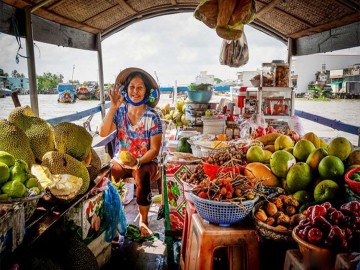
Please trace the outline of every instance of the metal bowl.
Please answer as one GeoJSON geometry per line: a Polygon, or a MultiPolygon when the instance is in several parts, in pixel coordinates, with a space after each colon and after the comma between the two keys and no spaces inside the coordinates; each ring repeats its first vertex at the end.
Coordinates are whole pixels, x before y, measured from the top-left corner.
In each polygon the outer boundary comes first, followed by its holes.
{"type": "Polygon", "coordinates": [[[188,91],[188,98],[189,98],[191,102],[208,103],[211,99],[213,92],[214,91],[200,90],[192,90],[188,91]]]}

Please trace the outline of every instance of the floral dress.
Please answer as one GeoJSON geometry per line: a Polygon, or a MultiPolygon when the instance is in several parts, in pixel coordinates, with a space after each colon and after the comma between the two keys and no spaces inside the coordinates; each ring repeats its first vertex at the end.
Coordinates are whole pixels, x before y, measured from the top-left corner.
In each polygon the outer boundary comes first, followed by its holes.
{"type": "MultiPolygon", "coordinates": [[[[115,145],[115,156],[118,156],[119,152],[124,151],[128,151],[132,153],[136,158],[143,156],[150,148],[150,138],[155,135],[163,133],[161,121],[159,116],[156,111],[152,108],[148,106],[143,114],[140,118],[138,122],[133,125],[130,122],[128,118],[127,113],[128,108],[126,104],[122,106],[120,106],[114,116],[113,121],[115,124],[117,129],[117,133],[115,145]]],[[[153,161],[157,162],[156,157],[153,161]]]]}

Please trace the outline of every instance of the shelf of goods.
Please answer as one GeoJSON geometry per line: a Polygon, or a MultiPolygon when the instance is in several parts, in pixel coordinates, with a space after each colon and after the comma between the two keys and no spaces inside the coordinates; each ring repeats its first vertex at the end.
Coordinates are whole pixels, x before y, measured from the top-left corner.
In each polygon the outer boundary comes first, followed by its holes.
{"type": "Polygon", "coordinates": [[[266,120],[267,119],[287,119],[293,115],[294,115],[294,107],[295,93],[293,88],[287,87],[260,87],[256,88],[248,88],[246,94],[246,102],[248,105],[252,101],[256,100],[256,108],[255,112],[258,114],[263,113],[266,120]]]}

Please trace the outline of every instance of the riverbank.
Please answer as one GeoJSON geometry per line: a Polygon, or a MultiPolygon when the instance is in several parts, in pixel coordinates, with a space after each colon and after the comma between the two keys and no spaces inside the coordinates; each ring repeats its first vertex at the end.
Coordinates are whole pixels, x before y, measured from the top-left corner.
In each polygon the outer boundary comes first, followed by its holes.
{"type": "MultiPolygon", "coordinates": [[[[320,101],[301,99],[295,99],[295,109],[318,115],[360,127],[360,100],[358,99],[351,100],[347,99],[332,100],[326,101],[320,101]]],[[[92,108],[100,104],[99,100],[91,100],[87,101],[83,100],[76,100],[76,102],[71,104],[57,102],[58,94],[53,95],[38,95],[39,113],[41,118],[45,119],[49,119],[74,113],[83,111],[87,109],[92,108]]],[[[354,145],[358,145],[358,136],[336,130],[330,127],[324,126],[308,120],[300,119],[305,132],[312,131],[322,137],[330,137],[343,136],[350,140],[354,145]]],[[[0,118],[6,118],[10,112],[14,107],[11,97],[0,99],[0,118]]],[[[101,114],[97,113],[91,120],[91,131],[95,132],[101,121],[101,114]]],[[[163,94],[158,105],[160,107],[168,103],[173,104],[173,99],[167,94],[163,94]]],[[[22,105],[30,105],[30,95],[20,95],[19,99],[22,105]]],[[[219,103],[222,98],[230,98],[224,94],[222,95],[213,95],[213,96],[210,102],[219,103]]],[[[75,122],[76,124],[83,125],[87,118],[84,118],[75,122]]]]}

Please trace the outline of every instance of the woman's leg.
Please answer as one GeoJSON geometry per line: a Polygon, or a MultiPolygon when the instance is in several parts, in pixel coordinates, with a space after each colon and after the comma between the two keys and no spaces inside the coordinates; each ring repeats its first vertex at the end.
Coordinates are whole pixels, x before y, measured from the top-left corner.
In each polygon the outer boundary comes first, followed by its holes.
{"type": "Polygon", "coordinates": [[[137,186],[136,193],[136,200],[137,200],[140,217],[139,224],[140,231],[142,236],[152,235],[153,233],[148,226],[148,215],[152,198],[150,182],[155,176],[157,172],[158,166],[156,163],[153,162],[142,165],[140,169],[133,171],[133,176],[135,180],[137,186]]]}
{"type": "Polygon", "coordinates": [[[115,162],[113,162],[111,169],[111,178],[113,178],[115,182],[119,182],[121,180],[119,179],[124,179],[132,176],[132,171],[128,169],[124,169],[119,163],[115,162]]]}

